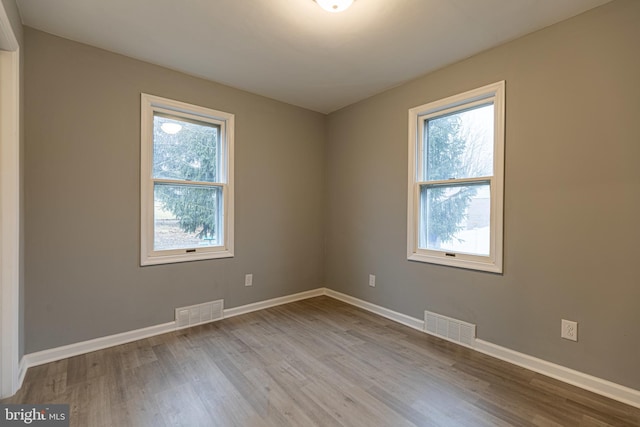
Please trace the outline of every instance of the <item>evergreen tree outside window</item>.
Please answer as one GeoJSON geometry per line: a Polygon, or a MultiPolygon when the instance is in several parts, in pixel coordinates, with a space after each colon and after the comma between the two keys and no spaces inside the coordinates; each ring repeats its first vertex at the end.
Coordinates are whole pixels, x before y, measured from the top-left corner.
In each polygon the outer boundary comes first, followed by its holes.
{"type": "Polygon", "coordinates": [[[228,113],[149,95],[142,94],[141,102],[141,264],[146,265],[229,257],[233,256],[233,115],[228,113]]]}
{"type": "Polygon", "coordinates": [[[408,259],[412,260],[502,273],[503,182],[504,168],[504,82],[498,82],[475,90],[417,107],[409,110],[409,182],[408,205],[408,259]]]}

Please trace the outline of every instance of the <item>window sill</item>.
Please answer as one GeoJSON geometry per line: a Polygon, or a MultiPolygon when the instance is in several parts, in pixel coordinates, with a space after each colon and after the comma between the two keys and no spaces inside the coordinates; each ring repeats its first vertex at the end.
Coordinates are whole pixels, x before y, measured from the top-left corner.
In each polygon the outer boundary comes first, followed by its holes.
{"type": "Polygon", "coordinates": [[[199,253],[179,254],[161,255],[149,256],[141,260],[141,266],[167,264],[206,260],[212,259],[231,258],[235,256],[230,250],[222,250],[220,251],[208,251],[199,253]]]}
{"type": "Polygon", "coordinates": [[[478,260],[479,257],[473,257],[477,259],[452,258],[447,256],[442,253],[434,254],[414,253],[410,253],[407,258],[409,261],[413,261],[440,265],[449,266],[466,269],[482,271],[501,274],[503,270],[501,265],[496,264],[495,261],[488,258],[484,261],[478,260]]]}

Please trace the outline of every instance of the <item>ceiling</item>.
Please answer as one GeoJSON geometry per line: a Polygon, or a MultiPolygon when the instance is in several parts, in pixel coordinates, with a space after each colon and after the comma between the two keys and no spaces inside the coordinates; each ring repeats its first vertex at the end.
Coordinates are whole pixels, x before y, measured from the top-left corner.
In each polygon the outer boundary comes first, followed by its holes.
{"type": "Polygon", "coordinates": [[[331,112],[441,67],[598,6],[611,0],[356,0],[349,10],[337,14],[324,11],[313,0],[16,0],[24,24],[49,33],[208,79],[323,113],[331,112]]]}

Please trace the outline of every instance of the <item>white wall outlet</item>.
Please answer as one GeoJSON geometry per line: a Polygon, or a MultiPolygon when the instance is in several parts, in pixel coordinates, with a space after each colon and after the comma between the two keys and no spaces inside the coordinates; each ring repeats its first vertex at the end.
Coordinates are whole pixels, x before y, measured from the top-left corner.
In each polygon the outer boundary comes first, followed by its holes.
{"type": "Polygon", "coordinates": [[[371,274],[369,276],[369,286],[371,287],[375,287],[375,275],[371,274]]]}
{"type": "Polygon", "coordinates": [[[253,275],[251,274],[246,274],[245,277],[245,286],[252,286],[253,279],[253,275]]]}
{"type": "Polygon", "coordinates": [[[574,321],[570,321],[568,320],[562,319],[561,326],[561,338],[574,341],[578,341],[578,323],[574,321]]]}

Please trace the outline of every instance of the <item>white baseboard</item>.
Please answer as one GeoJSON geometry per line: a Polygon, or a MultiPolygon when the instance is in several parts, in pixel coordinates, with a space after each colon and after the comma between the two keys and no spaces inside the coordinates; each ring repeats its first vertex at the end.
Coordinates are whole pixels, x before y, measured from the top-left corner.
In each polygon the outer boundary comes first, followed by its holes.
{"type": "MultiPolygon", "coordinates": [[[[559,365],[485,341],[476,338],[472,349],[496,358],[584,389],[640,409],[640,391],[633,389],[559,365]]],[[[411,317],[330,289],[326,289],[325,295],[345,302],[426,333],[424,329],[424,321],[416,318],[411,317]]]]}
{"type": "Polygon", "coordinates": [[[223,310],[223,314],[224,318],[227,318],[260,310],[284,304],[314,297],[321,296],[326,294],[326,288],[318,288],[313,290],[298,293],[286,296],[271,299],[223,310]]]}
{"type": "Polygon", "coordinates": [[[407,326],[424,332],[424,321],[377,305],[327,288],[325,288],[325,295],[344,302],[366,310],[407,326]]]}
{"type": "Polygon", "coordinates": [[[635,407],[640,409],[640,391],[627,387],[596,377],[522,353],[484,341],[476,338],[474,350],[496,358],[530,370],[592,392],[635,407]]]}
{"type": "MultiPolygon", "coordinates": [[[[21,361],[21,374],[23,378],[28,368],[103,349],[177,330],[176,321],[162,324],[103,337],[45,350],[25,355],[21,361]]],[[[308,291],[232,308],[223,310],[223,318],[230,317],[284,304],[325,294],[325,287],[308,291]]]]}
{"type": "MultiPolygon", "coordinates": [[[[481,340],[477,338],[474,343],[474,350],[587,390],[635,407],[640,408],[640,391],[633,389],[522,353],[481,340]]],[[[167,323],[55,348],[25,355],[20,361],[19,372],[19,385],[21,386],[28,368],[82,354],[177,330],[175,321],[167,323]]],[[[235,316],[313,297],[325,295],[371,312],[417,330],[424,332],[424,321],[327,288],[320,288],[308,291],[223,310],[224,318],[235,316]]]]}
{"type": "Polygon", "coordinates": [[[24,356],[24,358],[27,368],[95,351],[114,346],[173,331],[176,329],[175,321],[149,327],[85,341],[59,347],[28,354],[24,356]]]}

